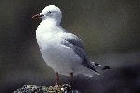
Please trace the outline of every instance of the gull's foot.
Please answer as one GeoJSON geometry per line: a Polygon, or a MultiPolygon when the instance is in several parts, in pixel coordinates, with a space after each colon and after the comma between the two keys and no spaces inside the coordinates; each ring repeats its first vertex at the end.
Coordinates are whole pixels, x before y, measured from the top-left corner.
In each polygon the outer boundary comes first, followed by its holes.
{"type": "Polygon", "coordinates": [[[69,84],[63,84],[61,90],[63,91],[67,91],[68,92],[72,90],[72,86],[69,84]]]}

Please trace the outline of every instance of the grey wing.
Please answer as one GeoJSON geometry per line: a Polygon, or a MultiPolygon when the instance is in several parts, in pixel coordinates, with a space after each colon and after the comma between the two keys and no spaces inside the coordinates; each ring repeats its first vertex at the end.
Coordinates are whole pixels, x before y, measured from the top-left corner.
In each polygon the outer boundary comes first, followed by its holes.
{"type": "Polygon", "coordinates": [[[64,39],[65,40],[61,43],[64,45],[70,48],[81,58],[82,58],[82,65],[86,66],[91,69],[95,71],[96,73],[97,71],[95,69],[94,65],[90,63],[90,61],[88,59],[84,50],[84,47],[82,42],[81,39],[80,39],[74,35],[74,37],[72,38],[68,38],[68,37],[64,39]]]}
{"type": "Polygon", "coordinates": [[[82,57],[83,63],[84,64],[89,61],[88,60],[88,59],[84,50],[83,44],[82,44],[81,40],[73,39],[67,39],[69,38],[65,39],[65,42],[63,42],[64,45],[71,48],[81,59],[82,57]]]}

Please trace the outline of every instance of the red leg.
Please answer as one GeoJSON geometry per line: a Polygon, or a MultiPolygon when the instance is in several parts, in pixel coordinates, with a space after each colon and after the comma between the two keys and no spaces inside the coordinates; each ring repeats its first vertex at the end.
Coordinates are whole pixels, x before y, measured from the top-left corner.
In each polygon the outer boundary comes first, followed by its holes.
{"type": "Polygon", "coordinates": [[[56,73],[56,85],[58,85],[59,81],[59,75],[57,71],[56,73]]]}

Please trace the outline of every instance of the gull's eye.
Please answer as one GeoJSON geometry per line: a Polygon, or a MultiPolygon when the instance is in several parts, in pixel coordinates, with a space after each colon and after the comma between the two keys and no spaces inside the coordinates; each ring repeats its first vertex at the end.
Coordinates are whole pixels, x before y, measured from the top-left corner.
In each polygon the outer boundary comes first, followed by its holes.
{"type": "Polygon", "coordinates": [[[48,13],[51,13],[51,11],[48,11],[48,13]]]}

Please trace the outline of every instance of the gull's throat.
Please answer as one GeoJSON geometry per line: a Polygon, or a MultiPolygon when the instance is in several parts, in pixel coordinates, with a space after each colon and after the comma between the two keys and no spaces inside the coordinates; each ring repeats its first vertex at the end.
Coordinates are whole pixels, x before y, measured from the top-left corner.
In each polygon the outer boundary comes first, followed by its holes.
{"type": "Polygon", "coordinates": [[[48,19],[42,19],[41,25],[42,24],[48,24],[45,26],[60,26],[61,20],[50,18],[46,18],[48,19]]]}

